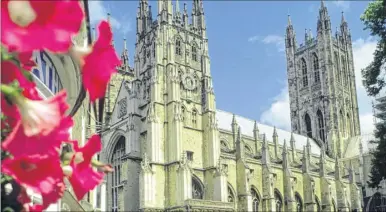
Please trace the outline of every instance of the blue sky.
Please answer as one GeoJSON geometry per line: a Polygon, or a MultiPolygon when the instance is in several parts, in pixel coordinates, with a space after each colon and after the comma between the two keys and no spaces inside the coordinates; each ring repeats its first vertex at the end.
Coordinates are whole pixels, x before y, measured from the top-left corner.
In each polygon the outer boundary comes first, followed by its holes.
{"type": "MultiPolygon", "coordinates": [[[[316,36],[316,24],[320,1],[204,1],[204,5],[209,43],[209,52],[211,60],[211,69],[216,97],[217,108],[285,129],[290,130],[285,54],[283,37],[287,23],[287,14],[290,14],[297,36],[298,43],[303,43],[305,29],[311,29],[314,36],[316,36]]],[[[334,33],[341,20],[342,10],[351,30],[354,46],[354,56],[357,81],[357,86],[362,128],[362,133],[368,133],[372,131],[372,114],[370,98],[366,96],[361,81],[360,69],[364,67],[371,61],[373,52],[377,41],[370,37],[359,18],[369,2],[363,1],[327,1],[327,5],[334,33]]],[[[107,12],[111,12],[115,43],[118,53],[122,53],[123,43],[123,38],[126,37],[132,64],[135,41],[136,25],[135,20],[138,1],[89,1],[92,24],[96,24],[100,19],[106,19],[107,12]]],[[[157,1],[150,1],[155,19],[157,12],[157,1]]],[[[186,2],[190,12],[192,1],[180,1],[180,8],[186,2]]]]}

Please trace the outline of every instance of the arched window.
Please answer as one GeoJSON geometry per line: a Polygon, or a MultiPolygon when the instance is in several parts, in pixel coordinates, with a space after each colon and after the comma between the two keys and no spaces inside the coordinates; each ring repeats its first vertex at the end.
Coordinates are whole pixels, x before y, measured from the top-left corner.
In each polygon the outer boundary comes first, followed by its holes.
{"type": "Polygon", "coordinates": [[[195,199],[203,199],[203,195],[204,195],[203,191],[203,187],[202,184],[198,178],[194,176],[193,178],[192,176],[192,198],[195,199]]]}
{"type": "Polygon", "coordinates": [[[118,210],[119,188],[123,186],[121,183],[121,179],[122,159],[123,155],[124,157],[125,149],[125,137],[121,136],[117,142],[113,151],[113,153],[111,159],[111,163],[114,170],[111,174],[112,178],[112,182],[111,186],[112,192],[112,211],[118,211],[118,210]]]}
{"type": "Polygon", "coordinates": [[[228,184],[228,202],[235,202],[235,196],[230,186],[228,184]]]}
{"type": "Polygon", "coordinates": [[[197,112],[198,111],[194,110],[192,112],[192,125],[193,127],[197,127],[197,112]]]}
{"type": "Polygon", "coordinates": [[[303,211],[303,207],[302,200],[299,194],[299,193],[296,192],[295,194],[296,208],[296,212],[301,212],[303,211]]]}
{"type": "Polygon", "coordinates": [[[324,143],[325,141],[325,135],[324,122],[324,118],[322,113],[319,109],[317,112],[318,123],[319,131],[319,137],[324,143]]]}
{"type": "Polygon", "coordinates": [[[182,55],[181,46],[181,41],[182,40],[178,39],[176,41],[176,48],[175,46],[176,50],[175,49],[176,53],[176,54],[181,56],[182,55]]]}
{"type": "Polygon", "coordinates": [[[312,130],[311,119],[310,117],[306,112],[305,117],[306,133],[308,137],[312,138],[312,130]]]}
{"type": "Polygon", "coordinates": [[[192,59],[193,61],[197,61],[198,60],[197,53],[197,49],[195,45],[193,44],[191,48],[192,52],[192,59]]]}
{"type": "Polygon", "coordinates": [[[349,137],[352,136],[351,121],[350,116],[347,112],[346,123],[347,123],[346,126],[347,130],[347,134],[349,137]]]}
{"type": "Polygon", "coordinates": [[[308,86],[308,82],[307,67],[306,62],[304,58],[302,58],[301,61],[302,77],[303,87],[307,87],[308,86]]]}
{"type": "Polygon", "coordinates": [[[317,57],[316,53],[313,53],[313,61],[314,75],[315,83],[318,83],[320,80],[319,65],[318,57],[317,57]]]}
{"type": "Polygon", "coordinates": [[[346,69],[347,71],[346,66],[346,61],[343,55],[341,57],[342,68],[341,70],[344,84],[348,83],[347,82],[348,75],[347,74],[346,69]]]}
{"type": "Polygon", "coordinates": [[[252,202],[252,211],[254,212],[258,212],[259,210],[260,198],[256,190],[252,188],[251,190],[252,202]]]}
{"type": "Polygon", "coordinates": [[[245,145],[245,152],[249,154],[253,154],[253,152],[251,148],[249,146],[245,145]]]}
{"type": "Polygon", "coordinates": [[[182,120],[185,124],[186,116],[186,110],[184,106],[181,107],[181,111],[182,115],[181,113],[182,117],[182,120]]]}
{"type": "Polygon", "coordinates": [[[341,83],[341,73],[339,67],[339,58],[337,52],[334,52],[334,64],[335,72],[337,76],[337,79],[338,83],[341,83]]]}
{"type": "Polygon", "coordinates": [[[276,189],[274,193],[275,203],[275,207],[277,212],[281,212],[283,209],[283,202],[280,194],[276,189]]]}
{"type": "Polygon", "coordinates": [[[229,150],[227,143],[223,140],[220,141],[221,151],[225,151],[229,150]]]}
{"type": "Polygon", "coordinates": [[[321,212],[322,210],[321,209],[321,205],[319,200],[317,196],[315,195],[316,206],[317,208],[317,212],[321,212]]]}
{"type": "Polygon", "coordinates": [[[340,110],[340,116],[341,130],[342,135],[343,137],[346,133],[345,120],[342,110],[340,110]]]}

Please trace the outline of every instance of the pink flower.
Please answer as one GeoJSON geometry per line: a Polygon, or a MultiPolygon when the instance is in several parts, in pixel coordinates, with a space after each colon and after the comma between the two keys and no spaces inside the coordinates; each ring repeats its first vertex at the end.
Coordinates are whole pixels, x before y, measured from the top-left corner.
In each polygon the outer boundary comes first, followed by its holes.
{"type": "Polygon", "coordinates": [[[17,182],[22,186],[30,188],[35,192],[41,194],[43,201],[42,207],[43,209],[47,208],[50,204],[54,203],[63,196],[63,193],[65,188],[63,180],[64,175],[61,169],[60,162],[58,155],[54,156],[47,157],[31,156],[24,156],[12,159],[8,158],[2,161],[1,172],[10,176],[17,182]]]}
{"type": "Polygon", "coordinates": [[[92,48],[92,53],[87,54],[88,51],[80,52],[76,50],[74,54],[78,55],[80,66],[81,64],[82,70],[83,84],[85,88],[89,93],[90,97],[90,101],[94,101],[99,98],[104,97],[107,85],[110,79],[112,74],[116,73],[116,67],[120,65],[121,63],[117,54],[112,44],[112,32],[108,22],[102,21],[98,27],[98,38],[92,48]]]}
{"type": "Polygon", "coordinates": [[[29,155],[55,155],[59,153],[61,142],[69,140],[70,136],[69,130],[73,125],[73,121],[71,117],[66,117],[61,119],[58,126],[46,136],[40,135],[28,137],[24,134],[23,126],[22,128],[21,123],[22,122],[18,122],[13,130],[1,144],[2,149],[7,151],[11,153],[13,157],[17,157],[29,155]]]}
{"type": "Polygon", "coordinates": [[[102,147],[100,137],[94,134],[82,148],[79,148],[76,142],[73,143],[75,153],[72,160],[70,164],[72,168],[72,174],[69,178],[69,182],[70,181],[75,194],[78,200],[82,199],[86,193],[95,188],[102,180],[105,173],[94,170],[91,164],[92,157],[98,152],[100,151],[102,147]]]}
{"type": "Polygon", "coordinates": [[[29,52],[35,50],[48,50],[52,52],[66,52],[72,44],[72,37],[79,32],[84,16],[84,14],[79,1],[67,0],[58,1],[32,0],[27,1],[7,0],[3,0],[1,3],[1,24],[2,28],[1,33],[1,43],[6,46],[10,52],[16,51],[19,52],[29,52]]]}

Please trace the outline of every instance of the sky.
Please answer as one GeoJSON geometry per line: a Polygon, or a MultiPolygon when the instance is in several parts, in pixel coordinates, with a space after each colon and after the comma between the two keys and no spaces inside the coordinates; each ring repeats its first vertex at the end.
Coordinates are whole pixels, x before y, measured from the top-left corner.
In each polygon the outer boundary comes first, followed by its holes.
{"type": "MultiPolygon", "coordinates": [[[[204,7],[209,43],[209,51],[213,81],[215,91],[217,108],[226,111],[286,130],[290,130],[290,121],[289,98],[287,86],[287,78],[286,61],[284,47],[284,37],[288,14],[290,14],[297,37],[298,44],[304,43],[304,29],[311,29],[314,36],[316,36],[317,17],[320,6],[320,1],[220,1],[216,0],[204,1],[204,7]]],[[[353,45],[354,63],[362,134],[371,134],[374,128],[371,102],[371,98],[367,96],[362,83],[361,69],[365,67],[372,61],[373,53],[376,47],[376,38],[371,37],[369,31],[364,30],[364,26],[360,19],[369,2],[363,1],[325,1],[330,16],[333,32],[340,26],[342,11],[351,31],[353,45]]],[[[114,41],[117,52],[121,54],[123,46],[123,38],[127,38],[127,44],[130,56],[131,66],[133,62],[133,54],[135,46],[136,32],[136,13],[139,1],[134,0],[126,1],[94,1],[89,1],[89,6],[92,26],[96,26],[100,20],[106,19],[107,13],[111,13],[111,22],[113,27],[114,41]]],[[[149,1],[152,6],[153,19],[157,17],[157,1],[149,1]]],[[[185,2],[190,12],[192,1],[180,1],[181,10],[185,2]]]]}

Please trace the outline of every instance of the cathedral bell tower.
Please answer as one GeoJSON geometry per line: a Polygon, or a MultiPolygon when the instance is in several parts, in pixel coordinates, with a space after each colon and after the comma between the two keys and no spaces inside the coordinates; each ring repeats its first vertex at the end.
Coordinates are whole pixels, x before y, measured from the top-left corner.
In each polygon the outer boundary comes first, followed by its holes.
{"type": "Polygon", "coordinates": [[[219,167],[220,148],[216,117],[216,106],[211,74],[204,12],[202,0],[193,0],[191,14],[188,13],[185,3],[182,11],[178,1],[164,0],[157,1],[158,11],[156,20],[153,20],[151,7],[148,0],[140,0],[137,13],[136,43],[134,61],[134,79],[128,83],[127,87],[132,95],[129,111],[132,120],[136,125],[136,129],[132,131],[132,139],[139,144],[139,156],[144,161],[139,181],[140,193],[140,209],[144,210],[152,208],[166,208],[184,204],[188,199],[204,199],[226,201],[226,196],[215,194],[214,187],[208,186],[204,189],[205,182],[213,182],[217,180],[221,190],[226,190],[226,180],[219,167]]]}
{"type": "Polygon", "coordinates": [[[317,34],[316,38],[312,37],[311,30],[306,30],[304,43],[297,46],[296,38],[292,23],[289,16],[285,40],[286,46],[287,68],[291,116],[291,125],[292,131],[309,137],[317,141],[320,145],[325,144],[326,150],[330,156],[342,156],[344,144],[351,138],[360,134],[358,108],[353,60],[351,37],[347,22],[346,22],[342,13],[342,21],[340,25],[340,32],[337,31],[335,36],[332,36],[331,23],[327,8],[322,0],[317,23],[317,34]]]}

